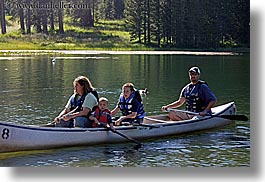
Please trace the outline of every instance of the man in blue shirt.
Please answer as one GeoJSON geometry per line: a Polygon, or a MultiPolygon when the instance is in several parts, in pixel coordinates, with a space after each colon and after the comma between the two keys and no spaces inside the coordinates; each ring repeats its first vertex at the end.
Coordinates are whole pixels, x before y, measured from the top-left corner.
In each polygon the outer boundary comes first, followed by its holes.
{"type": "MultiPolygon", "coordinates": [[[[200,76],[201,73],[199,68],[197,67],[192,67],[189,71],[189,77],[191,82],[184,87],[181,92],[180,96],[178,100],[172,103],[165,106],[162,106],[162,110],[166,110],[169,108],[177,108],[181,106],[185,103],[186,105],[186,110],[199,113],[199,115],[204,116],[207,114],[211,114],[211,108],[216,104],[217,100],[215,96],[208,86],[206,82],[199,80],[200,76]]],[[[182,120],[190,119],[195,115],[191,115],[181,112],[171,111],[170,113],[169,111],[169,118],[172,120],[177,120],[175,121],[182,120]]]]}

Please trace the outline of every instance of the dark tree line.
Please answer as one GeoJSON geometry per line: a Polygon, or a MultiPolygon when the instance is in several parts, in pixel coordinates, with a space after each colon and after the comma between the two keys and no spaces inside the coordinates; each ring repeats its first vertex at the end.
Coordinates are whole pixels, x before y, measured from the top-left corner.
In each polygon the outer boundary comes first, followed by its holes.
{"type": "Polygon", "coordinates": [[[37,33],[42,33],[47,34],[51,31],[54,31],[57,23],[58,29],[58,33],[64,33],[64,29],[65,17],[69,18],[68,22],[76,25],[89,28],[94,26],[94,23],[100,19],[107,19],[112,20],[124,18],[123,13],[124,9],[124,5],[123,0],[59,0],[0,0],[1,6],[1,13],[0,17],[2,33],[6,33],[5,28],[6,28],[5,19],[5,14],[10,15],[14,18],[18,18],[20,23],[20,29],[22,33],[31,34],[33,27],[37,33]]]}
{"type": "Polygon", "coordinates": [[[159,47],[161,46],[166,47],[193,48],[216,48],[227,45],[225,44],[249,46],[250,42],[250,2],[246,0],[163,0],[127,0],[125,12],[126,18],[126,24],[131,35],[131,39],[148,45],[154,44],[159,47]]]}
{"type": "Polygon", "coordinates": [[[33,27],[37,33],[49,34],[51,32],[55,32],[60,34],[64,33],[64,22],[87,28],[93,27],[96,22],[101,19],[113,20],[120,19],[125,19],[126,28],[130,33],[132,41],[138,42],[148,46],[163,47],[192,48],[216,48],[227,45],[235,45],[250,46],[250,2],[246,0],[150,0],[52,0],[0,0],[0,14],[1,30],[2,34],[6,34],[6,25],[5,16],[9,15],[19,20],[21,33],[31,34],[33,27]],[[40,8],[40,6],[51,5],[61,5],[62,1],[65,6],[56,8],[51,6],[44,8],[40,8]]]}

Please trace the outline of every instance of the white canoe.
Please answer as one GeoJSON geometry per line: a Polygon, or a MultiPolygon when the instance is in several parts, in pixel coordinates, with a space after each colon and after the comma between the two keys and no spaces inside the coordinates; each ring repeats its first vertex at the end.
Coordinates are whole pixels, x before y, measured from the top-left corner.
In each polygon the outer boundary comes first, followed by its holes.
{"type": "MultiPolygon", "coordinates": [[[[0,152],[6,152],[26,150],[45,149],[74,146],[87,146],[99,144],[108,144],[113,143],[128,142],[129,140],[104,128],[62,128],[27,125],[16,124],[12,123],[0,122],[0,152]]],[[[235,121],[218,117],[208,116],[197,119],[186,120],[182,121],[169,121],[167,115],[160,115],[158,116],[145,117],[143,124],[147,126],[122,126],[116,127],[117,131],[131,138],[141,141],[145,139],[158,138],[171,135],[176,135],[185,133],[210,129],[224,126],[232,123],[235,121]]],[[[213,110],[214,115],[235,115],[236,109],[234,102],[230,102],[230,103],[215,107],[213,110]]]]}

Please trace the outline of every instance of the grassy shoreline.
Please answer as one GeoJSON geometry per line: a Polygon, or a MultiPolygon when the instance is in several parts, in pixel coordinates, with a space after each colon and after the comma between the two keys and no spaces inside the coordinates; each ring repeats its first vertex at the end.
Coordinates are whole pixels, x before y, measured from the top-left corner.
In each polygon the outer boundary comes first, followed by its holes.
{"type": "MultiPolygon", "coordinates": [[[[234,51],[209,51],[183,50],[177,50],[179,51],[171,50],[168,51],[164,50],[160,51],[154,50],[139,50],[135,51],[129,50],[131,51],[126,51],[118,50],[120,51],[106,50],[0,50],[0,56],[15,56],[44,55],[58,55],[56,56],[65,55],[88,55],[107,54],[112,55],[117,54],[135,54],[133,55],[139,54],[137,55],[144,54],[152,55],[156,54],[181,55],[212,55],[210,56],[217,55],[225,55],[223,56],[232,55],[238,55],[244,52],[240,51],[242,52],[234,51]]],[[[247,51],[243,53],[248,53],[247,51]]]]}
{"type": "Polygon", "coordinates": [[[176,51],[185,52],[183,51],[204,52],[222,52],[245,53],[249,53],[251,49],[247,48],[229,48],[207,49],[189,49],[167,48],[161,48],[149,47],[144,45],[140,43],[130,42],[130,34],[126,31],[125,26],[125,22],[121,20],[117,21],[101,21],[94,25],[96,26],[88,29],[65,24],[65,33],[60,35],[52,32],[48,35],[38,33],[34,33],[29,35],[25,34],[21,34],[18,30],[18,25],[15,23],[9,23],[12,27],[8,27],[13,31],[9,31],[7,34],[3,35],[0,34],[0,55],[19,55],[42,54],[54,54],[55,51],[60,53],[68,51],[100,51],[98,52],[107,51],[127,52],[130,51],[176,51]]]}

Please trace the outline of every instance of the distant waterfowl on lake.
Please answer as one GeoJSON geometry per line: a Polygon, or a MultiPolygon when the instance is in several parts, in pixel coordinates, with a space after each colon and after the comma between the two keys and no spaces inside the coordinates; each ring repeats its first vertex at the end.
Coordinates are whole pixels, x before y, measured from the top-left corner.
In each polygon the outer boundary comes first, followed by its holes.
{"type": "Polygon", "coordinates": [[[52,63],[56,63],[56,58],[53,58],[52,61],[52,63]]]}
{"type": "Polygon", "coordinates": [[[147,92],[147,88],[138,90],[140,94],[141,95],[145,95],[149,92],[147,92]]]}

